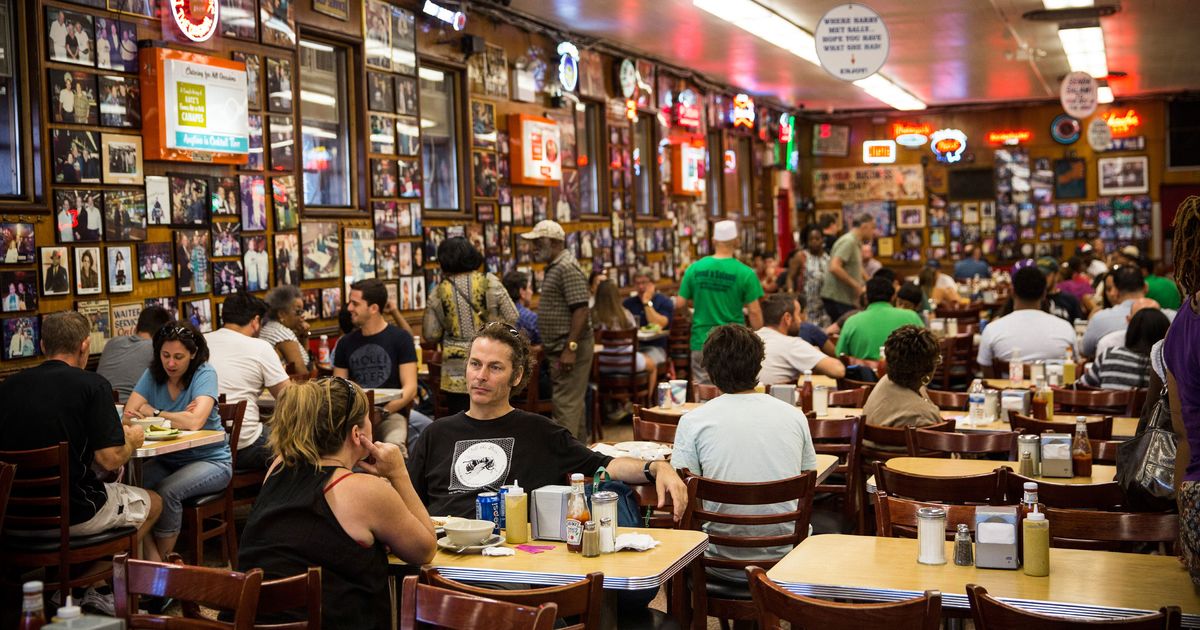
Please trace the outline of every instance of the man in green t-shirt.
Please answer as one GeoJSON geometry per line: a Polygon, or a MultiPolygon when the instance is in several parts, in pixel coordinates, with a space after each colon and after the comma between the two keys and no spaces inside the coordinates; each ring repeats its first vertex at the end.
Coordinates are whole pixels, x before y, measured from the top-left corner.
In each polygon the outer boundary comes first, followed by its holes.
{"type": "Polygon", "coordinates": [[[904,325],[911,324],[922,328],[924,324],[919,315],[913,311],[894,307],[891,303],[895,290],[892,281],[886,278],[874,278],[866,283],[866,293],[869,304],[866,309],[848,318],[842,328],[838,341],[836,351],[838,356],[845,354],[859,359],[880,360],[880,349],[894,330],[904,325]]]}
{"type": "Polygon", "coordinates": [[[840,237],[833,246],[829,264],[823,280],[820,295],[823,300],[825,310],[832,320],[836,321],[844,314],[855,308],[858,298],[865,290],[865,283],[868,278],[864,272],[861,252],[863,244],[870,243],[875,235],[875,223],[872,216],[864,213],[852,218],[852,228],[840,237]]]}
{"type": "Polygon", "coordinates": [[[692,264],[685,271],[680,288],[680,294],[694,309],[690,338],[691,356],[690,366],[693,384],[712,384],[711,379],[702,366],[702,350],[711,328],[730,323],[747,324],[752,330],[762,327],[762,311],[758,300],[764,293],[753,269],[734,258],[738,236],[736,221],[718,221],[713,227],[713,242],[714,254],[692,264]],[[743,317],[743,306],[747,316],[743,317]]]}
{"type": "Polygon", "coordinates": [[[1169,278],[1154,274],[1155,263],[1148,257],[1139,257],[1139,265],[1145,275],[1145,281],[1147,286],[1146,297],[1157,301],[1162,308],[1166,309],[1179,310],[1182,300],[1181,294],[1175,282],[1169,278]]]}

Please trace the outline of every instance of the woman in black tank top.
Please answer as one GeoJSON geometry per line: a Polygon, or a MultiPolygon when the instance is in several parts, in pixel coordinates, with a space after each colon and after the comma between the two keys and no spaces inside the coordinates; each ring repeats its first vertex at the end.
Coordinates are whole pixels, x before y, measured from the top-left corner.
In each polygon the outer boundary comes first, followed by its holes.
{"type": "MultiPolygon", "coordinates": [[[[276,456],[242,535],[238,561],[238,570],[263,569],[266,579],[276,579],[301,573],[311,566],[322,566],[322,626],[330,630],[390,628],[390,602],[387,592],[387,549],[412,565],[426,563],[434,556],[436,539],[430,517],[414,491],[398,447],[372,441],[366,396],[355,384],[340,378],[332,378],[288,386],[280,396],[272,423],[271,444],[276,456]],[[368,474],[350,471],[356,466],[368,474]]],[[[303,610],[269,617],[260,616],[258,623],[278,623],[301,618],[303,610]]]]}

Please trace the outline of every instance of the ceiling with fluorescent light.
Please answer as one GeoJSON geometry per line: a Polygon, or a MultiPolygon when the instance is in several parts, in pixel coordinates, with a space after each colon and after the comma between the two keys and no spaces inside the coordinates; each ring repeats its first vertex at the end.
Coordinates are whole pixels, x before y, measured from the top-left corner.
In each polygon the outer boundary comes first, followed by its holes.
{"type": "MultiPolygon", "coordinates": [[[[1059,81],[1070,69],[1055,23],[1024,20],[1021,14],[1044,8],[1042,0],[870,0],[864,3],[882,16],[891,37],[890,55],[880,73],[930,106],[1057,98],[1059,81]]],[[[693,0],[513,0],[511,8],[568,30],[697,71],[760,96],[768,96],[812,110],[891,110],[888,106],[857,87],[833,78],[822,69],[693,5],[693,0]]],[[[1199,8],[1194,0],[1124,0],[1119,13],[1102,19],[1109,71],[1127,73],[1126,77],[1109,80],[1116,98],[1157,93],[1200,89],[1200,42],[1185,16],[1194,16],[1199,8]]],[[[845,0],[757,0],[811,34],[824,13],[845,0]]],[[[1097,0],[1097,4],[1115,3],[1119,0],[1097,0]]]]}

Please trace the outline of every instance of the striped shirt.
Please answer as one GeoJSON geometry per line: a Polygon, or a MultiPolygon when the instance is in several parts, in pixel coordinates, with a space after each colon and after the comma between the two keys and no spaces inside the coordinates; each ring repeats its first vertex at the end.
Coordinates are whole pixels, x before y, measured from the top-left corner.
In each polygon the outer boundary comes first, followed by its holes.
{"type": "Polygon", "coordinates": [[[299,345],[301,357],[305,365],[309,365],[310,356],[304,344],[300,343],[293,330],[274,320],[269,320],[261,329],[258,337],[270,343],[273,348],[277,348],[278,344],[287,341],[294,341],[299,345]]]}
{"type": "Polygon", "coordinates": [[[1080,380],[1084,385],[1116,390],[1148,387],[1150,370],[1150,356],[1139,354],[1122,346],[1109,349],[1097,358],[1088,368],[1080,380]]]}

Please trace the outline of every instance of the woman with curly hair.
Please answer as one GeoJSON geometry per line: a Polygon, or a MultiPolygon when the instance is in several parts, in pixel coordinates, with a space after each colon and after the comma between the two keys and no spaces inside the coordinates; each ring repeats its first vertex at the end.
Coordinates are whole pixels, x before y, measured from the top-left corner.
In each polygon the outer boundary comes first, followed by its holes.
{"type": "Polygon", "coordinates": [[[1175,477],[1180,518],[1181,560],[1190,572],[1193,583],[1200,587],[1200,197],[1190,196],[1180,206],[1175,216],[1173,241],[1175,278],[1184,300],[1168,331],[1162,350],[1165,364],[1173,429],[1183,439],[1178,442],[1175,477]]]}
{"type": "MultiPolygon", "coordinates": [[[[888,372],[872,390],[864,406],[863,412],[867,424],[887,427],[926,426],[942,422],[939,408],[928,397],[924,387],[931,381],[934,372],[941,361],[940,348],[937,340],[928,329],[912,325],[905,325],[893,331],[886,341],[884,346],[888,364],[888,372]]],[[[881,445],[871,445],[880,448],[886,448],[881,445]]]]}

